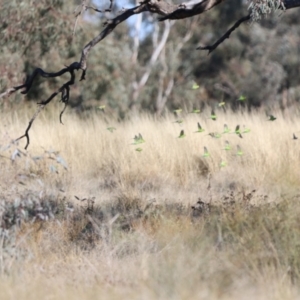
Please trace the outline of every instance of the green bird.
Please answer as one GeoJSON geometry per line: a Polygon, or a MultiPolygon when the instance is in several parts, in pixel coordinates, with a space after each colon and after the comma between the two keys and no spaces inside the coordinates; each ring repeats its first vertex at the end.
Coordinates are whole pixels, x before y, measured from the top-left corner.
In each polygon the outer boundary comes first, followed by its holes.
{"type": "Polygon", "coordinates": [[[238,144],[237,147],[237,154],[238,156],[242,156],[243,155],[243,151],[242,151],[240,146],[238,144]]]}
{"type": "Polygon", "coordinates": [[[194,90],[199,89],[200,86],[196,83],[193,83],[192,89],[194,90]]]}
{"type": "Polygon", "coordinates": [[[193,109],[191,113],[199,114],[201,112],[200,109],[193,109]]]}
{"type": "Polygon", "coordinates": [[[210,118],[211,119],[214,121],[218,120],[217,119],[217,117],[213,109],[212,109],[211,113],[210,118]]]}
{"type": "Polygon", "coordinates": [[[183,124],[181,123],[185,122],[181,119],[177,120],[174,122],[173,123],[183,124]]]}
{"type": "Polygon", "coordinates": [[[207,149],[208,148],[204,147],[204,152],[203,157],[206,158],[210,156],[210,154],[207,149]]]}
{"type": "Polygon", "coordinates": [[[140,143],[145,143],[145,141],[140,133],[138,134],[140,135],[135,135],[134,139],[133,137],[134,141],[133,145],[142,144],[140,143]]]}
{"type": "Polygon", "coordinates": [[[238,101],[242,101],[240,102],[246,101],[247,98],[243,95],[241,95],[237,100],[238,101]]]}
{"type": "Polygon", "coordinates": [[[114,131],[115,130],[117,129],[114,127],[107,127],[107,130],[111,132],[112,134],[114,131]]]}
{"type": "Polygon", "coordinates": [[[185,132],[184,134],[184,130],[181,130],[179,135],[178,138],[182,138],[186,137],[185,132]]]}
{"type": "Polygon", "coordinates": [[[225,142],[225,147],[226,148],[222,149],[228,151],[231,150],[231,146],[227,140],[225,142]]]}
{"type": "Polygon", "coordinates": [[[230,133],[230,129],[228,128],[227,124],[224,124],[224,129],[223,134],[230,133]]]}
{"type": "Polygon", "coordinates": [[[223,161],[220,162],[220,167],[223,168],[221,167],[226,167],[227,166],[227,162],[223,161]]]}
{"type": "Polygon", "coordinates": [[[144,149],[141,148],[136,148],[135,151],[140,152],[144,149]]]}
{"type": "Polygon", "coordinates": [[[214,138],[221,138],[222,135],[220,133],[214,132],[210,132],[212,133],[207,134],[214,138]]]}
{"type": "Polygon", "coordinates": [[[198,125],[198,130],[194,133],[200,133],[205,131],[206,130],[202,128],[199,122],[197,123],[198,125]]]}
{"type": "Polygon", "coordinates": [[[244,128],[242,133],[245,134],[246,133],[248,133],[252,130],[250,128],[246,128],[246,127],[247,126],[243,125],[244,128]]]}
{"type": "Polygon", "coordinates": [[[182,109],[180,108],[173,110],[173,114],[174,112],[177,116],[178,115],[182,112],[182,109]]]}
{"type": "Polygon", "coordinates": [[[268,118],[268,120],[271,121],[275,121],[277,118],[272,115],[268,115],[269,120],[268,118]]]}
{"type": "Polygon", "coordinates": [[[240,138],[243,138],[241,133],[240,126],[241,125],[237,125],[235,129],[235,132],[233,133],[237,134],[240,138]]]}

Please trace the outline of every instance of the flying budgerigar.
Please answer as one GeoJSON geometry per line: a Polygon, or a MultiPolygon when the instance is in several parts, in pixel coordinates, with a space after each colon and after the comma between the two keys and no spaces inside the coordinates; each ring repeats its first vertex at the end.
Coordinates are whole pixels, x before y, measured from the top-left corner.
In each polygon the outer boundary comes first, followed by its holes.
{"type": "Polygon", "coordinates": [[[251,130],[252,129],[245,127],[247,126],[243,125],[243,132],[241,133],[245,134],[250,132],[251,130]]]}
{"type": "Polygon", "coordinates": [[[243,95],[241,95],[237,100],[237,101],[241,101],[242,102],[246,101],[247,98],[243,95]]]}
{"type": "Polygon", "coordinates": [[[176,120],[176,121],[172,123],[176,123],[181,124],[183,123],[183,120],[182,119],[178,119],[180,120],[176,120]]]}
{"type": "Polygon", "coordinates": [[[198,130],[194,132],[196,133],[200,133],[205,131],[205,129],[201,127],[200,123],[198,121],[197,126],[198,124],[198,130]]]}
{"type": "Polygon", "coordinates": [[[107,130],[113,133],[115,129],[116,131],[116,128],[114,127],[107,127],[107,130]]]}
{"type": "Polygon", "coordinates": [[[243,138],[241,133],[240,126],[241,125],[237,125],[235,129],[235,132],[233,133],[237,134],[240,138],[243,138]]]}
{"type": "Polygon", "coordinates": [[[181,130],[179,135],[178,138],[184,138],[186,136],[184,132],[184,130],[181,130]]]}
{"type": "Polygon", "coordinates": [[[179,108],[172,111],[177,115],[178,115],[183,111],[181,110],[183,109],[179,108]]]}
{"type": "Polygon", "coordinates": [[[231,150],[231,146],[227,140],[225,142],[225,146],[224,150],[228,151],[231,150]]]}
{"type": "Polygon", "coordinates": [[[207,147],[204,147],[204,152],[203,157],[206,158],[210,156],[210,152],[209,154],[207,147]]]}
{"type": "Polygon", "coordinates": [[[237,154],[238,156],[242,156],[243,155],[243,151],[242,151],[240,146],[238,144],[237,147],[237,154]]]}
{"type": "Polygon", "coordinates": [[[271,121],[275,121],[277,118],[276,117],[272,115],[268,115],[268,120],[271,121]]]}
{"type": "Polygon", "coordinates": [[[223,134],[230,133],[230,129],[228,128],[227,124],[224,124],[224,129],[223,134]]]}
{"type": "Polygon", "coordinates": [[[199,89],[200,86],[196,83],[193,83],[192,88],[194,90],[199,89]]]}
{"type": "Polygon", "coordinates": [[[212,109],[211,114],[209,118],[213,120],[214,121],[218,120],[217,119],[217,117],[214,111],[214,109],[212,109]]]}
{"type": "Polygon", "coordinates": [[[207,135],[209,135],[214,138],[221,138],[222,135],[220,133],[216,132],[212,132],[207,135]]]}
{"type": "Polygon", "coordinates": [[[145,141],[140,133],[138,134],[140,135],[135,135],[134,139],[133,137],[134,141],[133,145],[142,144],[140,143],[145,143],[145,141]]]}

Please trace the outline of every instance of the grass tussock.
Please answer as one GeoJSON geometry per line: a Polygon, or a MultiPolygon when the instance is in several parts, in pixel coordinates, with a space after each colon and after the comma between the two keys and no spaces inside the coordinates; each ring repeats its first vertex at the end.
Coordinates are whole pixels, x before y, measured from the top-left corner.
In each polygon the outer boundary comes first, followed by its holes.
{"type": "Polygon", "coordinates": [[[299,160],[300,150],[298,140],[292,139],[300,127],[297,116],[284,117],[278,113],[276,121],[271,121],[263,114],[236,114],[217,111],[217,121],[209,120],[209,111],[196,115],[182,113],[183,124],[172,123],[177,119],[171,114],[161,118],[145,115],[120,122],[99,110],[85,120],[71,114],[64,116],[65,126],[60,125],[53,111],[49,111],[34,124],[31,133],[31,143],[28,151],[22,150],[23,141],[11,145],[11,140],[22,134],[28,121],[28,115],[8,114],[1,116],[0,137],[1,190],[0,207],[0,281],[1,299],[41,299],[49,297],[53,299],[111,298],[150,299],[292,299],[299,297],[300,269],[299,181],[300,175],[299,160]],[[223,133],[225,123],[232,132],[222,134],[220,138],[211,137],[208,133],[223,133]],[[242,134],[242,139],[234,131],[237,124],[242,131],[249,127],[250,132],[242,134]],[[134,145],[134,139],[140,132],[145,142],[134,145]],[[206,131],[197,134],[197,121],[206,131]],[[185,138],[178,138],[181,130],[186,134],[185,138]],[[224,150],[227,140],[231,150],[224,150]],[[204,156],[204,147],[208,150],[209,156],[204,156]],[[107,127],[117,128],[111,133],[107,127]]]}

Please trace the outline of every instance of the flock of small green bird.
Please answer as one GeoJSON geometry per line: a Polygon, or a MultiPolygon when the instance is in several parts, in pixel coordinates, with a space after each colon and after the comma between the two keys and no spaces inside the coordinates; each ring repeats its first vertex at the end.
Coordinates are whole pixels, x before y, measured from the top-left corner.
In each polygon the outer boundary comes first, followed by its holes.
{"type": "MultiPolygon", "coordinates": [[[[224,124],[223,132],[222,133],[216,132],[210,132],[206,135],[212,136],[210,137],[218,139],[221,138],[223,135],[228,134],[236,134],[239,138],[243,138],[243,134],[249,133],[251,130],[245,126],[242,130],[238,124],[233,131],[230,129],[227,124],[224,124]]],[[[230,144],[228,140],[227,141],[226,139],[224,148],[222,150],[228,151],[232,150],[232,146],[230,144]]],[[[205,131],[205,130],[198,121],[197,126],[197,130],[193,133],[201,133],[205,131]]],[[[216,113],[212,109],[209,119],[216,121],[217,117],[216,113]]],[[[204,152],[202,156],[206,158],[210,157],[210,154],[207,148],[208,147],[204,147],[204,152]]],[[[237,156],[241,156],[243,155],[243,151],[242,151],[240,146],[238,144],[237,146],[237,150],[236,154],[237,156]]],[[[181,139],[186,137],[184,130],[181,130],[179,135],[178,138],[182,138],[181,139]]],[[[227,164],[227,162],[223,161],[220,162],[220,167],[225,167],[227,164]]],[[[174,114],[178,115],[179,110],[174,110],[174,114]]],[[[272,117],[272,121],[273,120],[277,119],[273,116],[272,117]]],[[[193,110],[194,113],[197,110],[193,110]]],[[[183,121],[179,123],[181,124],[183,121]]],[[[175,122],[178,123],[180,122],[175,122]]]]}
{"type": "MultiPolygon", "coordinates": [[[[218,139],[227,134],[234,134],[243,139],[243,135],[248,133],[252,130],[244,125],[241,129],[240,125],[236,125],[235,129],[233,130],[230,129],[227,124],[224,124],[223,132],[219,133],[220,132],[210,132],[207,134],[213,138],[218,139]]],[[[225,146],[222,150],[228,151],[232,150],[232,146],[230,144],[228,140],[225,141],[225,146]]],[[[210,115],[208,119],[215,121],[217,120],[217,116],[213,108],[210,115]]],[[[201,133],[205,131],[205,130],[198,121],[197,126],[197,130],[193,133],[201,133]]],[[[236,146],[237,150],[236,155],[239,156],[243,156],[244,153],[239,145],[236,146]]],[[[210,154],[207,148],[208,147],[204,147],[204,153],[202,156],[206,158],[210,157],[210,154]]],[[[179,134],[178,138],[182,139],[186,137],[184,130],[182,129],[179,134]]],[[[272,115],[267,115],[269,121],[274,121],[278,118],[272,115]]],[[[182,111],[182,109],[177,109],[173,111],[177,117],[182,111]]],[[[220,167],[225,167],[228,163],[222,160],[220,163],[220,167]]],[[[238,101],[245,101],[246,97],[241,95],[238,101]]],[[[195,109],[190,113],[200,113],[200,109],[195,109]]],[[[175,123],[182,124],[184,120],[180,119],[174,122],[175,123]]],[[[218,106],[221,107],[225,105],[225,102],[220,102],[218,106]]],[[[293,133],[293,139],[298,139],[298,137],[293,133]]],[[[193,86],[193,88],[198,88],[198,86],[193,86]]]]}
{"type": "MultiPolygon", "coordinates": [[[[221,133],[217,132],[210,132],[206,135],[208,135],[215,139],[218,139],[227,134],[234,134],[240,138],[243,138],[243,135],[248,133],[252,130],[244,125],[241,129],[240,125],[236,125],[235,129],[233,130],[230,129],[227,124],[224,124],[223,130],[221,133]]],[[[136,146],[142,144],[146,142],[140,132],[139,134],[134,136],[132,145],[136,146]]],[[[173,112],[178,119],[172,123],[178,123],[181,127],[184,122],[183,119],[178,118],[182,112],[182,108],[177,108],[173,112]]],[[[217,120],[217,116],[213,108],[208,118],[215,122],[217,120]]],[[[202,133],[206,131],[201,125],[199,121],[197,124],[197,130],[193,133],[202,133]]],[[[232,147],[227,139],[226,139],[224,148],[222,150],[228,151],[232,150],[232,147]]],[[[236,156],[243,156],[244,153],[239,145],[236,146],[237,151],[236,152],[236,156]]],[[[207,148],[208,147],[204,147],[204,152],[202,156],[204,158],[210,157],[210,154],[207,148]]],[[[182,139],[186,137],[184,129],[181,129],[178,137],[176,138],[182,139]]],[[[267,120],[272,122],[278,119],[273,115],[267,115],[267,120]]],[[[195,114],[199,114],[201,113],[200,109],[194,109],[189,113],[195,114]]],[[[107,127],[107,130],[112,133],[117,129],[114,127],[107,127]]],[[[246,101],[246,97],[242,95],[236,101],[246,101]]],[[[225,167],[228,163],[224,161],[220,161],[220,167],[225,167]]],[[[192,89],[198,89],[200,86],[195,83],[192,87],[192,89]]],[[[98,109],[104,112],[105,106],[103,105],[98,107],[98,109]]],[[[140,147],[134,149],[138,152],[142,152],[144,150],[140,147]]],[[[225,102],[220,102],[217,107],[223,107],[225,104],[225,102]]],[[[293,132],[293,140],[297,140],[299,138],[293,132]]]]}

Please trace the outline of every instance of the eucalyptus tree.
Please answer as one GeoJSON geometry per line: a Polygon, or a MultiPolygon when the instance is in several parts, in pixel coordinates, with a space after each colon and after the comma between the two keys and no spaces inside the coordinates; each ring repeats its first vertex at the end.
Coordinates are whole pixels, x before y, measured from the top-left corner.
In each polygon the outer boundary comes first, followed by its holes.
{"type": "MultiPolygon", "coordinates": [[[[104,23],[101,32],[96,35],[79,51],[81,52],[73,55],[78,55],[78,59],[66,65],[62,68],[58,68],[56,72],[49,72],[44,70],[43,66],[39,66],[33,70],[24,83],[9,87],[0,94],[0,98],[6,97],[18,91],[22,94],[27,94],[35,86],[37,77],[49,78],[57,80],[66,74],[70,77],[62,83],[58,89],[53,90],[51,94],[47,96],[45,100],[39,102],[37,111],[31,119],[23,135],[16,140],[26,138],[26,143],[25,150],[29,145],[30,141],[29,134],[30,129],[34,121],[38,115],[56,96],[60,96],[60,100],[64,103],[64,108],[60,114],[60,120],[62,123],[62,116],[69,101],[72,87],[77,80],[81,82],[86,79],[89,69],[89,62],[93,54],[91,51],[110,34],[123,22],[136,15],[147,13],[153,15],[158,15],[158,22],[166,22],[166,31],[168,32],[173,29],[168,25],[175,20],[191,18],[195,16],[203,14],[215,7],[223,4],[227,0],[192,0],[180,3],[170,3],[163,0],[144,0],[129,8],[123,9],[112,17],[107,19],[104,23]],[[80,74],[76,74],[79,70],[80,74]]],[[[8,23],[2,22],[1,34],[4,39],[13,38],[18,38],[19,46],[23,48],[27,52],[35,43],[34,37],[41,34],[39,41],[40,51],[43,52],[48,43],[52,40],[47,38],[47,33],[60,32],[63,36],[65,19],[63,18],[59,9],[63,5],[63,1],[55,0],[49,1],[44,0],[37,2],[35,1],[23,2],[15,1],[9,1],[11,4],[7,6],[8,2],[4,1],[8,8],[8,12],[15,20],[18,30],[7,31],[8,23]],[[24,6],[28,11],[28,20],[18,19],[18,15],[14,15],[14,6],[24,6]],[[43,16],[49,13],[53,14],[53,21],[47,24],[43,21],[43,16]],[[32,26],[31,17],[39,14],[39,26],[32,26]],[[22,34],[25,28],[28,34],[22,34]],[[32,10],[33,15],[29,14],[32,10]]],[[[227,30],[212,44],[197,47],[198,50],[207,51],[210,53],[218,47],[243,23],[247,21],[254,22],[276,10],[284,11],[290,9],[296,8],[300,6],[300,0],[250,0],[247,14],[231,21],[235,23],[227,30]]],[[[105,14],[109,12],[114,12],[114,8],[117,4],[113,0],[109,0],[106,7],[102,9],[96,8],[87,0],[82,0],[76,11],[76,24],[78,19],[82,16],[85,11],[91,10],[100,14],[105,14]]],[[[137,80],[136,91],[143,85],[148,76],[148,71],[142,75],[141,80],[137,80]]],[[[157,104],[158,108],[165,100],[162,95],[157,101],[162,103],[157,104]]],[[[62,43],[67,43],[71,37],[66,35],[62,43]]],[[[165,43],[166,39],[162,35],[161,42],[165,43]]],[[[168,94],[168,87],[163,93],[168,94]]],[[[154,52],[160,47],[158,43],[154,52]]],[[[135,101],[135,96],[133,96],[133,106],[135,101]]],[[[8,49],[8,51],[14,51],[14,49],[8,49]]],[[[154,54],[154,59],[158,56],[154,54]]],[[[190,35],[186,37],[189,39],[190,35]]]]}

